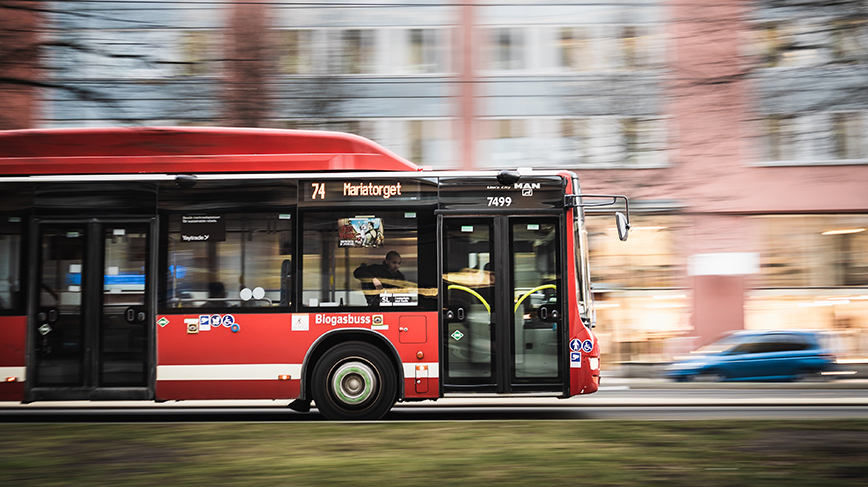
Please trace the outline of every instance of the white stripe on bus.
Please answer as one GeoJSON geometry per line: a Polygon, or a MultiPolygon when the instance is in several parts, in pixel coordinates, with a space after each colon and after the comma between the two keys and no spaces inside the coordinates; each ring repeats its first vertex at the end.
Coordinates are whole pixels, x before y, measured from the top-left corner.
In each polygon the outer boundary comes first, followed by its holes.
{"type": "Polygon", "coordinates": [[[4,381],[8,377],[15,377],[17,380],[17,382],[25,382],[25,377],[26,371],[25,367],[0,367],[0,381],[4,381]]]}
{"type": "MultiPolygon", "coordinates": [[[[292,380],[301,378],[301,364],[239,364],[235,365],[162,365],[157,367],[157,380],[169,381],[176,380],[276,380],[281,375],[289,375],[292,380]]],[[[416,378],[416,366],[428,366],[428,378],[439,378],[439,364],[435,362],[428,363],[403,363],[403,369],[405,378],[416,378]]]]}
{"type": "Polygon", "coordinates": [[[234,365],[165,365],[157,366],[157,381],[200,380],[277,380],[282,375],[289,375],[292,380],[301,379],[302,364],[236,364],[234,365]]]}
{"type": "Polygon", "coordinates": [[[433,363],[403,363],[404,377],[407,378],[416,378],[416,366],[427,366],[428,378],[439,378],[439,364],[435,362],[433,363]]]}

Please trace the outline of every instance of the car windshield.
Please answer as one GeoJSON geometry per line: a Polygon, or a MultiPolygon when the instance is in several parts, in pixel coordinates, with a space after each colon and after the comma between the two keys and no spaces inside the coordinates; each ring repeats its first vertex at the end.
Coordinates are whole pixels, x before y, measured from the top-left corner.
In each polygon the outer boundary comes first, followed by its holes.
{"type": "Polygon", "coordinates": [[[697,349],[694,353],[699,354],[703,354],[720,353],[726,351],[743,342],[744,342],[747,337],[739,335],[731,335],[715,342],[697,349]]]}

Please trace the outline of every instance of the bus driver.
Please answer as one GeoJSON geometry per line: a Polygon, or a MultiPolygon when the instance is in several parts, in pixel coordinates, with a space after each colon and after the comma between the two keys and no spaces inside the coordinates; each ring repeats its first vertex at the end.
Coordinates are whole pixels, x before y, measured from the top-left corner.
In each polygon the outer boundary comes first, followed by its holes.
{"type": "Polygon", "coordinates": [[[395,251],[388,251],[382,264],[367,265],[363,263],[354,271],[353,276],[360,281],[364,293],[369,306],[378,306],[380,301],[379,294],[384,288],[396,288],[404,286],[405,277],[399,269],[402,261],[400,254],[395,251]]]}

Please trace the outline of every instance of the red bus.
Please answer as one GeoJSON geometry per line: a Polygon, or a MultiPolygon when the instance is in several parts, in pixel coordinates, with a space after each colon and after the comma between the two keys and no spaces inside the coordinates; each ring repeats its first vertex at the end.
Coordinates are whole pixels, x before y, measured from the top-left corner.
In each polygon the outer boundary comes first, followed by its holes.
{"type": "MultiPolygon", "coordinates": [[[[377,419],[396,403],[465,395],[569,397],[598,391],[600,362],[588,268],[588,249],[583,207],[591,205],[590,195],[581,195],[577,176],[569,171],[426,171],[364,138],[343,133],[229,128],[87,128],[0,131],[0,400],[15,402],[125,400],[155,401],[245,399],[287,400],[294,410],[307,411],[312,403],[328,419],[377,419]]],[[[622,240],[629,229],[628,216],[615,214],[622,240]]],[[[601,195],[593,201],[606,206],[626,197],[601,195]]]]}

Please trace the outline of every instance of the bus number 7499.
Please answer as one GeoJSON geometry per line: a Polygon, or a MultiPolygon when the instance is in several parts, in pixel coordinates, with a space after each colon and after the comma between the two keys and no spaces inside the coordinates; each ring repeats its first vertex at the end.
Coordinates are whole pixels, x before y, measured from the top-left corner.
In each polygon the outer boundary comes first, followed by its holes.
{"type": "Polygon", "coordinates": [[[495,206],[498,207],[506,207],[511,206],[512,202],[512,197],[487,197],[489,207],[495,206]]]}

